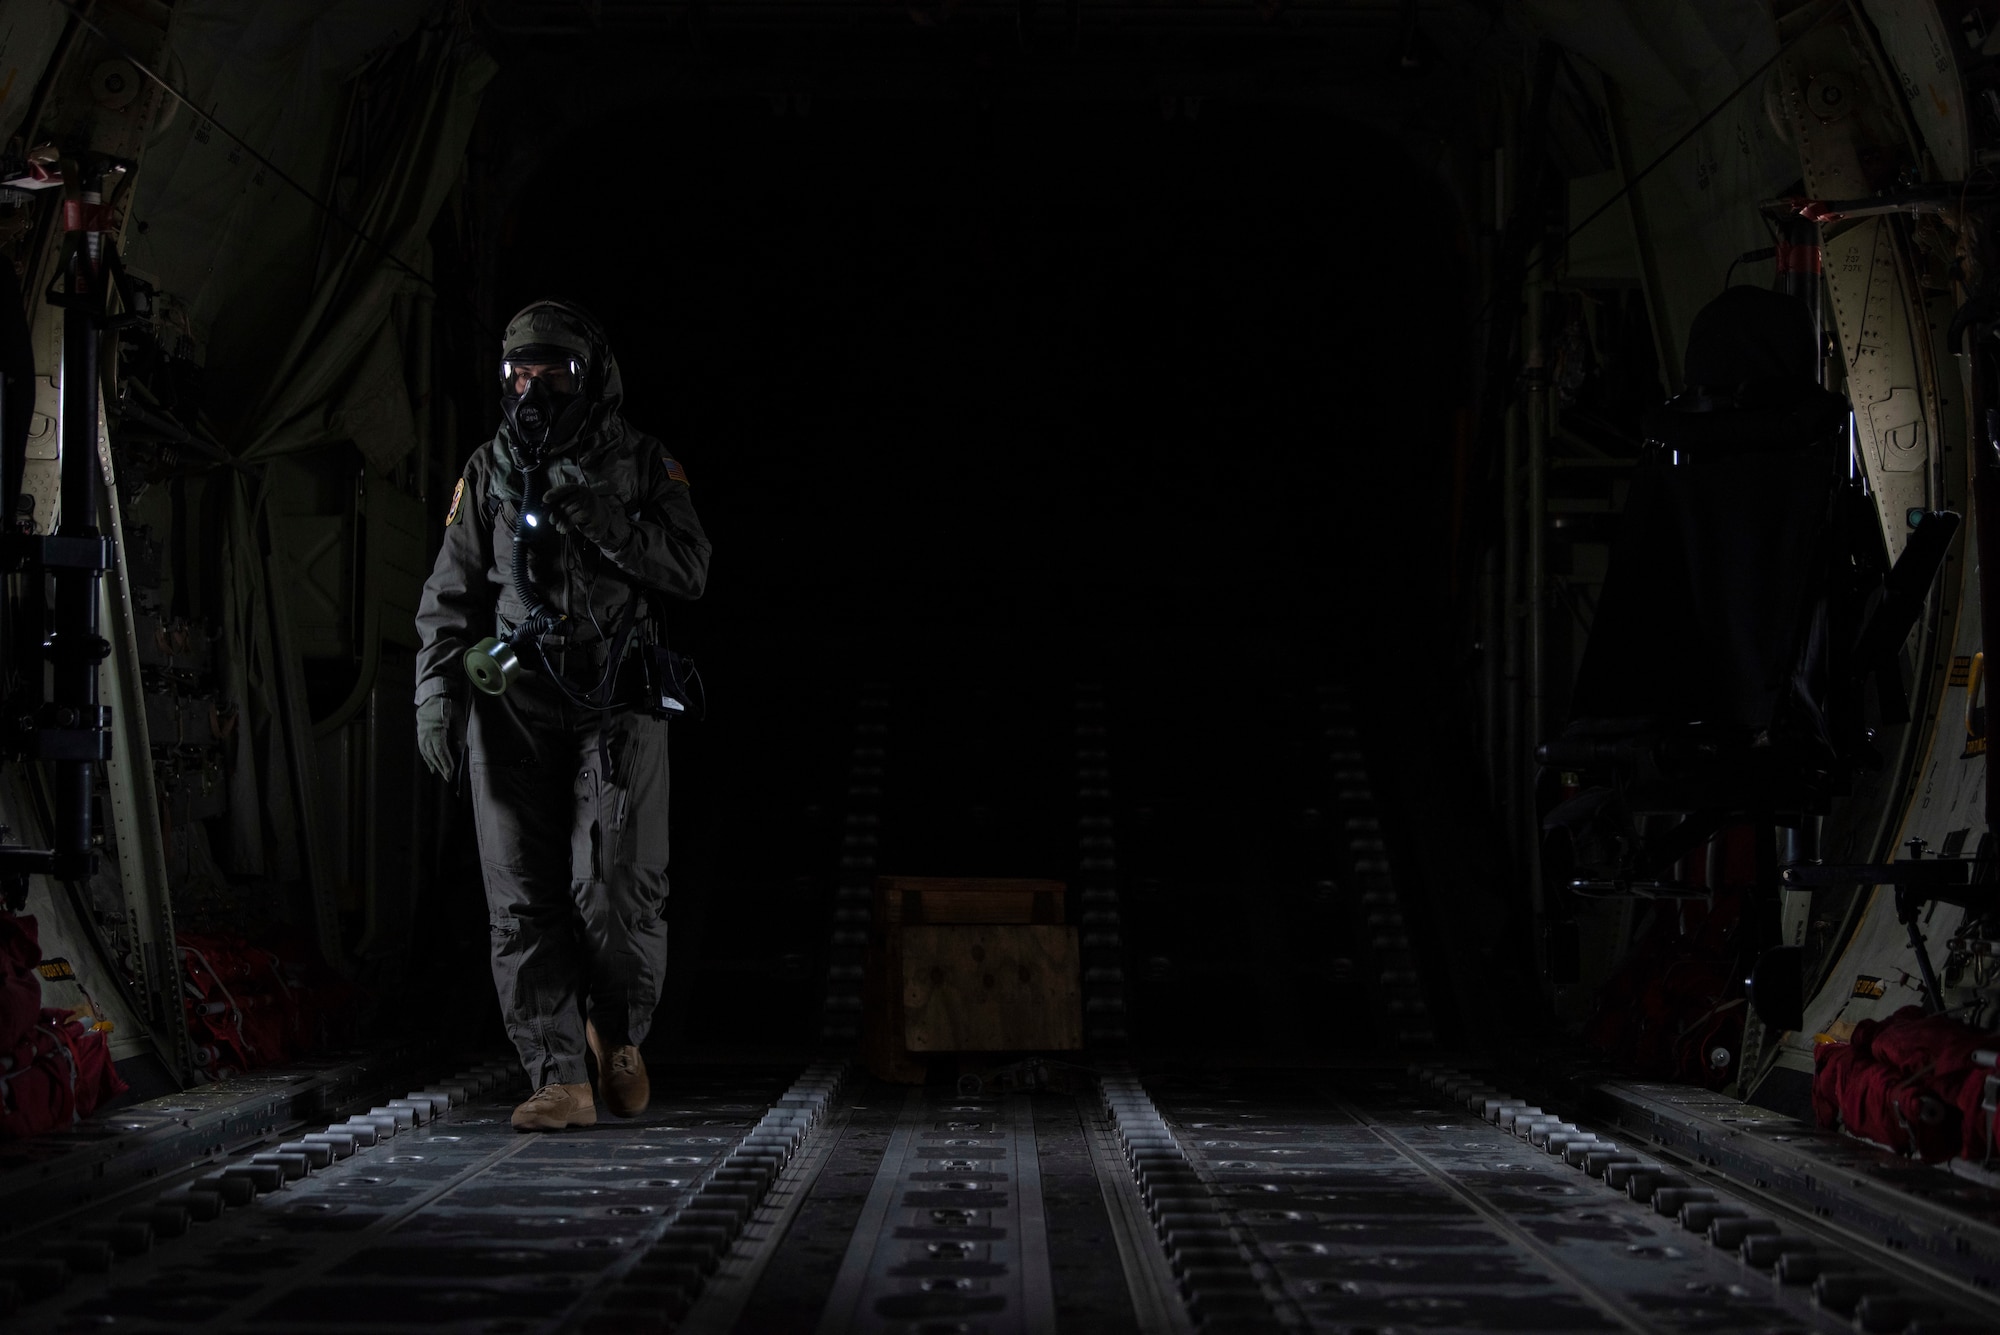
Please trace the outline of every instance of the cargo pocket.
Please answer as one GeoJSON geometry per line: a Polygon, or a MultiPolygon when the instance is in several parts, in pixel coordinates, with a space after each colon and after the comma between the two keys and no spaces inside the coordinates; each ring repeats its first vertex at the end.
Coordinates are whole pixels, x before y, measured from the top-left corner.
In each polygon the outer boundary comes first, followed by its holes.
{"type": "Polygon", "coordinates": [[[641,715],[628,713],[619,720],[616,742],[616,785],[602,809],[610,827],[607,843],[617,864],[637,876],[644,870],[663,884],[669,857],[669,774],[665,722],[641,715]]]}
{"type": "Polygon", "coordinates": [[[528,822],[533,800],[520,781],[521,771],[511,766],[496,766],[482,760],[471,763],[476,838],[482,862],[489,867],[515,872],[531,871],[535,866],[534,831],[528,822]]]}

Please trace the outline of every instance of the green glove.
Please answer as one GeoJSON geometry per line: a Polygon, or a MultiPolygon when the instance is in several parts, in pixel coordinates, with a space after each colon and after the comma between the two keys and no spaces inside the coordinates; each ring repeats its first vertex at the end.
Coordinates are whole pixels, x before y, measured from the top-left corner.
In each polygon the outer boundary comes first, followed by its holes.
{"type": "Polygon", "coordinates": [[[467,716],[463,705],[449,695],[439,694],[424,701],[417,709],[417,744],[424,763],[441,779],[450,784],[455,777],[459,755],[464,744],[467,716]]]}
{"type": "Polygon", "coordinates": [[[614,550],[623,546],[629,534],[629,526],[610,483],[571,482],[551,487],[542,499],[552,521],[559,532],[580,534],[602,548],[614,550]]]}

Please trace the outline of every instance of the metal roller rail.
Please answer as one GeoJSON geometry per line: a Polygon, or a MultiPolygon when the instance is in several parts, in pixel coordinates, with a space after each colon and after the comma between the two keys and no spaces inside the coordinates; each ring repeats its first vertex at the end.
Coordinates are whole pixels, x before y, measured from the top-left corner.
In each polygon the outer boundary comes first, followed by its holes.
{"type": "Polygon", "coordinates": [[[1101,684],[1078,685],[1075,701],[1075,768],[1078,841],[1077,888],[1086,1039],[1091,1047],[1100,1049],[1120,1047],[1128,1041],[1124,969],[1125,948],[1119,903],[1117,849],[1106,702],[1101,684]]]}
{"type": "Polygon", "coordinates": [[[508,1124],[518,1073],[510,1064],[477,1068],[318,1131],[237,1155],[219,1168],[171,1184],[109,1221],[58,1227],[35,1255],[0,1266],[26,1301],[9,1329],[54,1332],[110,1325],[153,1333],[188,1330],[437,1332],[666,1331],[687,1310],[770,1186],[823,1119],[844,1074],[842,1065],[814,1065],[776,1098],[743,1095],[746,1079],[680,1078],[665,1105],[648,1117],[560,1135],[520,1135],[508,1124]]]}
{"type": "Polygon", "coordinates": [[[1246,1080],[1106,1082],[1106,1096],[1181,1288],[1202,1330],[1356,1329],[1633,1331],[1638,1332],[1890,1331],[1929,1335],[2000,1328],[2000,1308],[1990,1297],[1932,1283],[1800,1218],[1776,1215],[1762,1202],[1610,1141],[1460,1073],[1424,1071],[1427,1091],[1375,1072],[1341,1080],[1258,1085],[1246,1080]]]}
{"type": "Polygon", "coordinates": [[[1729,1178],[1710,1160],[1685,1157],[1660,1144],[1618,1143],[1617,1133],[1584,1127],[1508,1094],[1481,1078],[1448,1068],[1422,1066],[1411,1069],[1418,1082],[1505,1128],[1567,1166],[1667,1218],[1720,1255],[1731,1256],[1779,1290],[1799,1295],[1816,1309],[1850,1320],[1852,1329],[1932,1335],[1947,1331],[1983,1331],[2000,1328],[2000,1298],[1921,1254],[1853,1232],[1820,1210],[1803,1208],[1779,1193],[1729,1178]]]}
{"type": "Polygon", "coordinates": [[[846,1072],[845,1062],[825,1062],[808,1069],[776,1102],[731,1152],[702,1174],[649,1246],[619,1267],[614,1287],[589,1303],[585,1314],[564,1328],[608,1335],[629,1335],[636,1330],[674,1330],[763,1205],[772,1188],[827,1118],[846,1072]]]}
{"type": "MultiPolygon", "coordinates": [[[[157,1192],[162,1183],[249,1144],[285,1139],[285,1131],[345,1118],[350,1110],[367,1110],[380,1090],[409,1084],[445,1064],[445,1058],[407,1043],[366,1053],[337,1054],[291,1067],[262,1070],[121,1108],[105,1117],[29,1140],[0,1144],[0,1251],[16,1258],[27,1246],[18,1233],[38,1239],[79,1210],[104,1210],[116,1201],[157,1192]]],[[[453,1081],[472,1079],[475,1073],[461,1072],[453,1081]]]]}
{"type": "Polygon", "coordinates": [[[738,1329],[753,1295],[783,1248],[802,1209],[830,1158],[848,1116],[847,1108],[824,1107],[788,1163],[784,1164],[728,1249],[717,1258],[715,1269],[704,1277],[697,1300],[674,1329],[682,1335],[724,1335],[738,1329]]]}
{"type": "Polygon", "coordinates": [[[1430,1048],[1437,1040],[1401,891],[1385,840],[1382,810],[1360,741],[1351,699],[1343,688],[1322,688],[1317,699],[1327,763],[1325,800],[1338,821],[1341,844],[1339,880],[1351,887],[1357,909],[1356,922],[1375,981],[1368,994],[1374,1025],[1404,1049],[1430,1048]]]}
{"type": "Polygon", "coordinates": [[[1286,1328],[1278,1314],[1285,1304],[1243,1233],[1233,1224],[1212,1180],[1188,1155],[1135,1076],[1114,1073],[1101,1082],[1105,1109],[1124,1149],[1126,1161],[1185,1308],[1183,1313],[1165,1312],[1163,1320],[1179,1325],[1190,1319],[1202,1329],[1257,1330],[1286,1328]]]}
{"type": "Polygon", "coordinates": [[[821,1038],[827,1045],[850,1045],[860,1041],[863,971],[871,914],[887,751],[889,698],[886,686],[866,687],[858,703],[846,792],[847,807],[829,937],[825,997],[821,1019],[821,1038]]]}
{"type": "Polygon", "coordinates": [[[108,1152],[93,1155],[57,1136],[47,1172],[12,1169],[6,1181],[10,1218],[34,1222],[8,1236],[0,1269],[0,1314],[64,1294],[72,1282],[111,1271],[118,1262],[150,1253],[155,1242],[173,1239],[318,1167],[379,1144],[489,1090],[506,1077],[495,1063],[471,1067],[399,1099],[351,1098],[366,1062],[333,1066],[330,1079],[285,1070],[182,1093],[118,1112],[98,1135],[108,1152]],[[315,1109],[330,1110],[330,1105],[358,1109],[313,1132],[300,1116],[315,1109]]]}
{"type": "Polygon", "coordinates": [[[144,1192],[58,1215],[4,1267],[10,1282],[37,1295],[14,1312],[9,1330],[231,1331],[635,1335],[781,1328],[840,1333],[1127,1331],[1148,1335],[1316,1330],[1680,1332],[1720,1335],[1807,1331],[1955,1335],[2000,1329],[1994,1296],[1655,1145],[1630,1145],[1514,1096],[1482,1077],[1448,1069],[1140,1077],[1125,1068],[1103,1072],[1095,1095],[964,1094],[861,1083],[847,1095],[844,1065],[817,1064],[772,1098],[776,1079],[679,1073],[671,1096],[649,1117],[558,1135],[519,1135],[507,1124],[516,1072],[480,1067],[338,1122],[158,1180],[144,1192]],[[1088,1255],[1095,1284],[1080,1284],[1076,1258],[1088,1255]]]}
{"type": "Polygon", "coordinates": [[[1923,1164],[1787,1115],[1697,1088],[1584,1078],[1552,1081],[1538,1077],[1534,1087],[1553,1089],[1557,1104],[1581,1109],[1615,1128],[1617,1135],[1657,1146],[1656,1151],[1696,1163],[1843,1233],[1856,1235],[1964,1286],[1986,1293],[2000,1287],[2000,1195],[1966,1181],[1963,1164],[1950,1171],[1923,1164]]]}

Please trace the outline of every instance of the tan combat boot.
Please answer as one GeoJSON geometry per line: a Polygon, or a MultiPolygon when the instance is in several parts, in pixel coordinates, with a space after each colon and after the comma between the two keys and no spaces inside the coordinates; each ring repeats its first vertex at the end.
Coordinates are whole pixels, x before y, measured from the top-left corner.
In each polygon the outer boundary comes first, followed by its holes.
{"type": "Polygon", "coordinates": [[[607,1050],[593,1024],[587,1022],[586,1034],[588,1045],[598,1064],[599,1089],[605,1105],[611,1113],[622,1118],[635,1116],[644,1111],[650,1102],[650,1081],[637,1045],[626,1044],[607,1050]]]}
{"type": "Polygon", "coordinates": [[[537,1090],[528,1100],[517,1106],[512,1115],[512,1125],[518,1131],[559,1131],[569,1127],[586,1127],[596,1125],[597,1114],[591,1086],[587,1083],[550,1083],[537,1090]]]}

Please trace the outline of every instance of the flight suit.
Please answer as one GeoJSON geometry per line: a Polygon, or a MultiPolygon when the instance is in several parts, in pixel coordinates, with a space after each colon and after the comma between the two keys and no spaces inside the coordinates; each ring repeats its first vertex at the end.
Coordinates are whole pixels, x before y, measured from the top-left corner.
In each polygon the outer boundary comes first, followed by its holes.
{"type": "Polygon", "coordinates": [[[562,672],[573,692],[586,693],[607,676],[605,662],[631,597],[642,596],[648,610],[701,596],[711,549],[693,508],[685,473],[660,442],[628,426],[618,414],[615,371],[603,415],[547,467],[552,481],[579,477],[615,494],[628,528],[614,548],[542,525],[528,547],[530,588],[546,607],[570,618],[541,651],[517,645],[525,671],[501,697],[471,691],[461,663],[464,651],[488,636],[508,633],[528,616],[512,585],[511,564],[522,483],[506,427],[467,463],[419,610],[418,705],[441,692],[471,703],[468,735],[469,771],[490,921],[493,972],[508,1031],[535,1086],[585,1082],[585,1007],[607,1050],[644,1039],[660,995],[665,967],[669,781],[666,721],[634,708],[585,709],[565,696],[545,668],[562,672]]]}

